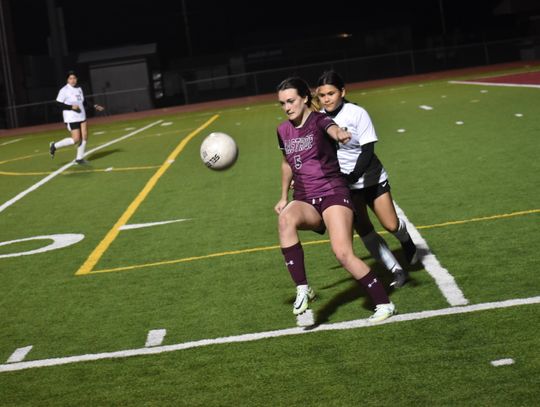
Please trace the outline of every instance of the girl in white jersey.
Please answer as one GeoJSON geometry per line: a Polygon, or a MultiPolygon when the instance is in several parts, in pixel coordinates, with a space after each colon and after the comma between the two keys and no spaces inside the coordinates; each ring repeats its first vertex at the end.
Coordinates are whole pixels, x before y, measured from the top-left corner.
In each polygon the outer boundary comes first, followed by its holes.
{"type": "MultiPolygon", "coordinates": [[[[56,99],[57,106],[62,110],[64,123],[66,123],[68,129],[71,133],[71,137],[65,138],[57,142],[51,142],[49,146],[49,153],[53,159],[57,149],[77,144],[78,146],[77,150],[76,163],[81,164],[87,163],[83,158],[88,137],[88,130],[86,120],[85,102],[82,88],[77,86],[77,76],[73,71],[69,71],[67,77],[67,84],[61,88],[56,99]]],[[[104,111],[102,106],[95,104],[94,107],[97,111],[104,111]]]]}
{"type": "Polygon", "coordinates": [[[407,282],[408,274],[395,258],[382,237],[376,233],[368,215],[367,209],[368,205],[376,215],[382,226],[399,240],[408,263],[413,265],[417,260],[417,252],[416,247],[407,231],[404,221],[397,216],[390,191],[387,173],[374,152],[374,147],[377,137],[372,123],[366,110],[359,106],[348,102],[345,98],[345,87],[343,79],[334,71],[327,71],[319,78],[318,83],[317,94],[324,112],[331,117],[340,127],[345,128],[351,133],[352,137],[350,142],[339,147],[338,156],[341,171],[349,183],[355,212],[354,227],[372,256],[386,267],[393,275],[391,286],[398,288],[407,282]]]}

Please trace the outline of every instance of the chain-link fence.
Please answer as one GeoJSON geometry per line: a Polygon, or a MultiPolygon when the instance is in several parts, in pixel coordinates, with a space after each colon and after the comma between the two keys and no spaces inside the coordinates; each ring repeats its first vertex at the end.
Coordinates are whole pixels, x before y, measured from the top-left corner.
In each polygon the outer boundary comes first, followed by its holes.
{"type": "MultiPolygon", "coordinates": [[[[271,93],[275,91],[276,85],[287,76],[297,75],[303,78],[313,85],[322,72],[329,69],[337,70],[348,83],[425,73],[453,69],[540,58],[540,38],[531,38],[418,50],[355,58],[344,58],[310,64],[290,66],[277,69],[270,69],[238,74],[227,74],[228,70],[222,66],[219,70],[205,70],[214,73],[208,78],[193,80],[185,80],[181,71],[167,71],[163,72],[165,86],[163,99],[154,101],[160,107],[271,93]]],[[[8,117],[8,113],[14,113],[17,119],[18,126],[33,125],[61,121],[61,115],[54,101],[47,101],[0,108],[0,118],[8,117]]],[[[139,98],[142,94],[151,95],[155,90],[148,87],[85,96],[90,107],[95,103],[106,106],[115,105],[116,109],[108,109],[102,114],[114,114],[134,111],[133,103],[126,103],[123,109],[122,100],[139,98]]],[[[89,109],[88,115],[93,116],[93,109],[89,109]]],[[[7,127],[0,122],[0,128],[7,127]]]]}
{"type": "Polygon", "coordinates": [[[475,44],[452,47],[445,47],[423,50],[393,53],[366,57],[327,61],[318,63],[232,75],[183,82],[184,103],[192,103],[232,97],[248,96],[274,92],[277,84],[287,76],[298,75],[314,85],[318,77],[325,71],[331,69],[338,71],[348,83],[402,76],[507,62],[540,57],[540,39],[530,39],[475,44]]]}

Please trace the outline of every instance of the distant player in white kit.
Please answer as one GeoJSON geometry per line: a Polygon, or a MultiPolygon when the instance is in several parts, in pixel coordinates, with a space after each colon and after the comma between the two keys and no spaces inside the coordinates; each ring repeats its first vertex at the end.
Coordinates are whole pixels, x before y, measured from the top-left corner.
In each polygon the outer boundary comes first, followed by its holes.
{"type": "MultiPolygon", "coordinates": [[[[67,77],[67,84],[61,88],[56,99],[58,107],[62,110],[64,123],[66,123],[68,129],[71,133],[71,137],[65,138],[57,142],[51,142],[49,146],[49,153],[53,159],[57,149],[78,144],[76,159],[76,164],[85,164],[84,156],[88,135],[85,106],[86,104],[83,93],[82,88],[77,86],[77,76],[74,71],[69,71],[67,77]]],[[[95,104],[94,109],[101,112],[105,109],[102,106],[95,104]]]]}
{"type": "Polygon", "coordinates": [[[335,71],[327,71],[318,80],[317,95],[324,113],[332,118],[334,122],[351,133],[352,138],[349,143],[341,145],[337,153],[341,170],[348,182],[355,212],[354,227],[372,256],[393,274],[393,280],[390,285],[396,288],[400,287],[407,281],[408,273],[399,263],[391,252],[383,238],[376,232],[367,212],[368,205],[376,215],[382,226],[399,240],[408,263],[413,265],[417,260],[417,252],[416,247],[407,231],[404,221],[397,216],[390,190],[388,176],[382,164],[374,152],[374,145],[378,140],[371,120],[367,111],[358,105],[348,102],[345,98],[345,85],[343,80],[335,71]]]}

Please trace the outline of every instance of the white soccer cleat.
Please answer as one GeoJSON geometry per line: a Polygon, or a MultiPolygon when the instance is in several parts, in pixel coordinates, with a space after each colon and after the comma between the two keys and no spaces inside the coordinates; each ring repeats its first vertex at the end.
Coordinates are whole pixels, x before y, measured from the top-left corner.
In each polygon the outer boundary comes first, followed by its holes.
{"type": "Polygon", "coordinates": [[[314,325],[315,325],[315,317],[311,309],[308,308],[306,311],[301,314],[297,315],[296,316],[297,322],[297,326],[302,327],[310,327],[314,325]]]}
{"type": "Polygon", "coordinates": [[[395,314],[395,305],[391,302],[387,304],[378,304],[375,309],[375,313],[368,318],[368,321],[373,323],[378,322],[380,322],[388,318],[394,314],[395,314]]]}
{"type": "Polygon", "coordinates": [[[293,305],[293,315],[297,315],[301,314],[306,311],[309,305],[309,301],[313,300],[315,298],[315,294],[313,290],[307,285],[298,285],[297,288],[297,295],[295,301],[293,305]]]}

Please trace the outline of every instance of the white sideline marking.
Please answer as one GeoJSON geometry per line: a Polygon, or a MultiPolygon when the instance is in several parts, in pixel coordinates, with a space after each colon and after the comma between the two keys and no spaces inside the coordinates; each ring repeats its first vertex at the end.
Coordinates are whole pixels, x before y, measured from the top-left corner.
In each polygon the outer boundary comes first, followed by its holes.
{"type": "Polygon", "coordinates": [[[22,362],[31,350],[33,346],[31,345],[29,346],[28,346],[16,349],[8,359],[6,363],[13,363],[22,362]]]}
{"type": "Polygon", "coordinates": [[[510,358],[504,358],[506,359],[502,359],[491,361],[491,365],[496,367],[499,366],[507,365],[511,365],[515,363],[514,359],[510,358]]]}
{"type": "Polygon", "coordinates": [[[398,131],[396,132],[401,133],[403,133],[407,130],[402,128],[401,128],[396,130],[398,131]]]}
{"type": "Polygon", "coordinates": [[[173,122],[164,122],[160,125],[164,127],[166,126],[169,126],[173,124],[173,122]]]}
{"type": "Polygon", "coordinates": [[[181,222],[190,220],[192,219],[178,219],[174,220],[164,221],[147,223],[135,224],[131,224],[122,226],[119,230],[126,230],[143,228],[161,225],[172,223],[181,222]]]}
{"type": "Polygon", "coordinates": [[[158,330],[151,330],[149,331],[145,345],[145,347],[152,347],[161,345],[167,332],[166,329],[160,329],[158,330]]]}
{"type": "Polygon", "coordinates": [[[302,327],[307,327],[312,326],[315,324],[315,320],[313,312],[311,309],[307,309],[304,313],[301,314],[296,316],[297,320],[297,326],[302,327]]]}
{"type": "Polygon", "coordinates": [[[105,169],[105,172],[109,172],[113,170],[113,167],[109,167],[105,169]]]}
{"type": "Polygon", "coordinates": [[[5,142],[1,144],[0,145],[1,146],[3,146],[11,144],[22,140],[22,138],[17,139],[13,140],[12,140],[5,142]]]}
{"type": "MultiPolygon", "coordinates": [[[[471,85],[492,86],[513,87],[537,88],[540,88],[540,85],[528,84],[523,84],[501,83],[496,83],[469,81],[449,81],[450,84],[458,84],[471,85]]],[[[481,92],[484,93],[488,93],[486,92],[481,92]]]]}
{"type": "Polygon", "coordinates": [[[518,117],[523,117],[523,114],[521,113],[516,113],[515,116],[518,117]]]}
{"type": "Polygon", "coordinates": [[[425,110],[433,110],[433,107],[426,105],[420,105],[419,108],[425,110]]]}
{"type": "Polygon", "coordinates": [[[462,121],[456,121],[455,124],[458,125],[462,125],[465,123],[462,121]]]}
{"type": "Polygon", "coordinates": [[[305,334],[322,331],[346,330],[407,321],[418,320],[440,316],[461,314],[479,311],[506,308],[516,306],[540,303],[540,296],[527,298],[455,307],[397,315],[378,323],[371,323],[366,319],[361,319],[329,324],[324,324],[308,329],[299,327],[270,331],[209,339],[205,339],[177,344],[144,348],[123,350],[119,351],[54,358],[0,365],[0,372],[14,371],[35,368],[107,359],[124,358],[134,356],[156,354],[220,344],[239,343],[271,338],[305,334]]]}
{"type": "MultiPolygon", "coordinates": [[[[75,164],[74,161],[66,164],[60,168],[48,175],[44,178],[35,184],[20,193],[0,206],[0,212],[4,211],[4,210],[18,201],[31,192],[37,189],[69,168],[75,164]]],[[[85,157],[99,150],[109,146],[132,136],[147,129],[160,123],[163,120],[159,120],[132,132],[103,144],[96,147],[86,152],[83,157],[85,157]]]]}
{"type": "Polygon", "coordinates": [[[436,257],[431,251],[427,243],[413,224],[408,219],[402,209],[394,202],[398,216],[406,223],[407,229],[412,239],[419,250],[419,259],[422,263],[426,271],[432,276],[440,290],[450,305],[454,306],[459,305],[466,305],[468,302],[452,275],[440,263],[436,257]]]}
{"type": "Polygon", "coordinates": [[[92,135],[100,135],[105,134],[105,131],[97,131],[92,133],[94,134],[92,135]]]}

